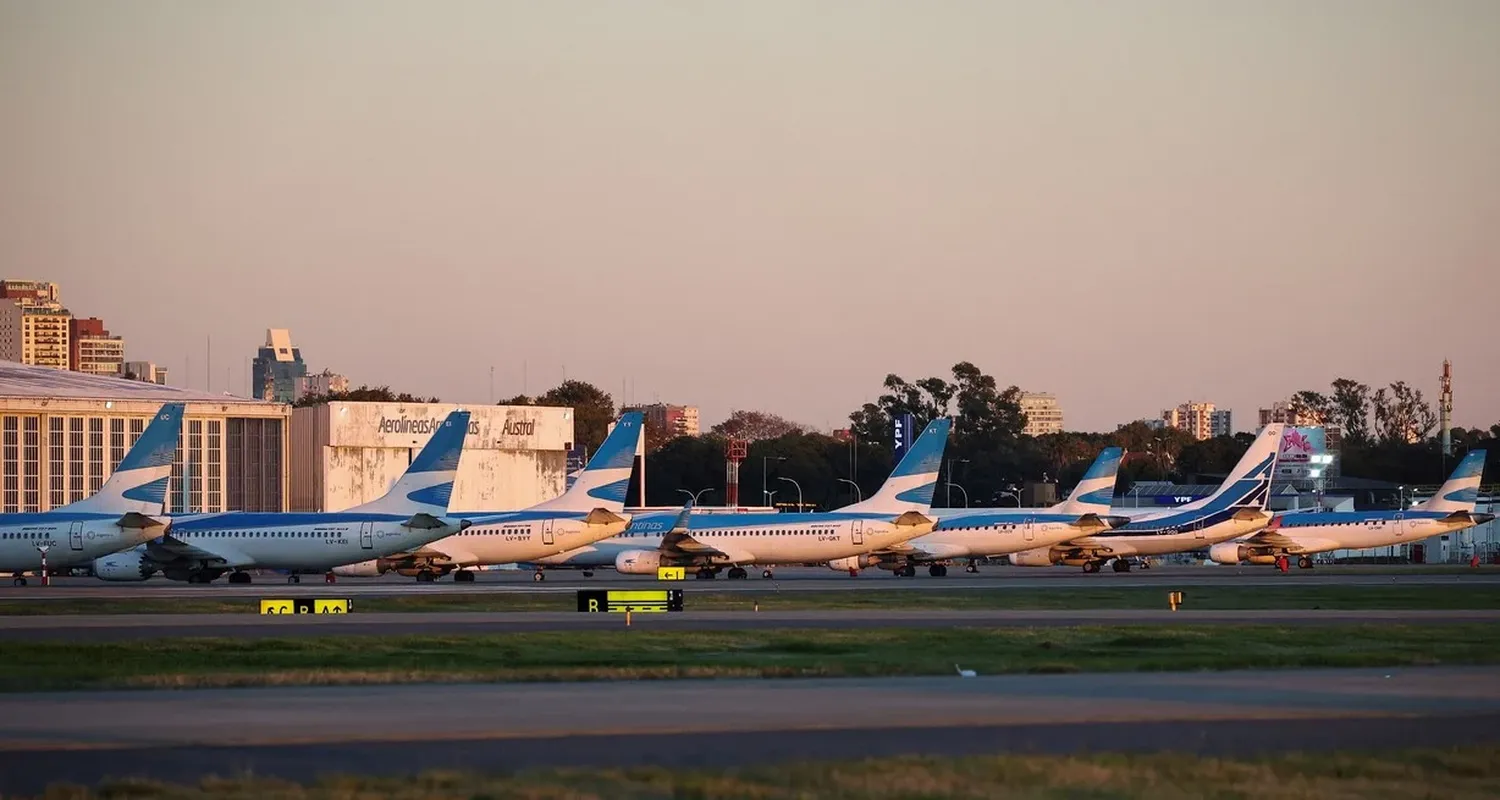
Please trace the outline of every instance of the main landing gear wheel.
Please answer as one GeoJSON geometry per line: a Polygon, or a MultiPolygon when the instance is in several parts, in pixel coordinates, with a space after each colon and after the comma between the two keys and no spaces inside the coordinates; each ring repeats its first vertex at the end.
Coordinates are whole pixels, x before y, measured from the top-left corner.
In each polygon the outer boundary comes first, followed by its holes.
{"type": "Polygon", "coordinates": [[[909,564],[895,570],[895,574],[899,577],[915,577],[916,571],[915,566],[909,564]]]}
{"type": "Polygon", "coordinates": [[[1116,559],[1112,565],[1113,572],[1129,572],[1131,568],[1131,565],[1129,561],[1125,559],[1116,559]]]}
{"type": "Polygon", "coordinates": [[[965,572],[973,574],[977,574],[979,570],[976,562],[970,561],[965,568],[965,572]]]}
{"type": "Polygon", "coordinates": [[[545,581],[545,573],[541,570],[537,570],[533,576],[533,582],[541,582],[545,581]]]}
{"type": "Polygon", "coordinates": [[[232,584],[251,584],[251,577],[247,572],[238,571],[230,574],[227,581],[232,584]]]}
{"type": "Polygon", "coordinates": [[[588,578],[593,577],[594,573],[592,570],[584,570],[582,573],[583,577],[588,578]]]}
{"type": "Polygon", "coordinates": [[[747,572],[745,569],[738,567],[734,567],[728,570],[727,578],[731,580],[742,579],[747,579],[747,572]]]}
{"type": "Polygon", "coordinates": [[[434,582],[436,579],[436,575],[431,572],[424,571],[416,574],[415,578],[417,582],[428,583],[434,582]]]}
{"type": "Polygon", "coordinates": [[[943,565],[933,565],[929,567],[929,575],[935,577],[942,577],[947,575],[947,567],[943,565]]]}
{"type": "Polygon", "coordinates": [[[460,582],[473,583],[475,580],[475,573],[469,570],[459,570],[454,573],[453,579],[455,583],[460,582]]]}
{"type": "Polygon", "coordinates": [[[1313,560],[1308,556],[1300,556],[1297,561],[1298,567],[1302,569],[1313,569],[1313,560]]]}
{"type": "Polygon", "coordinates": [[[1086,573],[1096,573],[1100,571],[1100,562],[1089,561],[1083,565],[1083,571],[1086,573]]]}
{"type": "Polygon", "coordinates": [[[766,568],[762,574],[763,579],[773,579],[774,575],[772,570],[766,568]]]}
{"type": "Polygon", "coordinates": [[[715,572],[709,568],[699,568],[695,574],[695,578],[699,580],[713,580],[716,576],[715,572]]]}
{"type": "Polygon", "coordinates": [[[26,578],[22,576],[15,576],[13,579],[13,585],[18,586],[25,586],[29,584],[26,578]]]}

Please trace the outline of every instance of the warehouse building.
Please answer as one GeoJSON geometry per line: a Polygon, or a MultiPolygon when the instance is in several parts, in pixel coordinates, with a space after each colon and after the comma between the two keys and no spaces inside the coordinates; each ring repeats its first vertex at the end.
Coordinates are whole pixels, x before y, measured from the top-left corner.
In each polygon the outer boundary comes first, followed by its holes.
{"type": "Polygon", "coordinates": [[[183,429],[167,498],[169,513],[233,510],[286,511],[288,409],[286,405],[190,391],[151,383],[0,361],[0,490],[0,509],[7,513],[45,511],[80,500],[97,491],[164,402],[186,403],[183,429]]]}
{"type": "Polygon", "coordinates": [[[471,412],[470,426],[451,502],[452,511],[498,511],[524,508],[560,495],[565,489],[567,455],[574,438],[573,409],[535,406],[462,406],[442,403],[330,402],[291,410],[291,507],[293,511],[324,512],[343,510],[380,497],[401,475],[434,430],[449,413],[462,407],[471,412]]]}

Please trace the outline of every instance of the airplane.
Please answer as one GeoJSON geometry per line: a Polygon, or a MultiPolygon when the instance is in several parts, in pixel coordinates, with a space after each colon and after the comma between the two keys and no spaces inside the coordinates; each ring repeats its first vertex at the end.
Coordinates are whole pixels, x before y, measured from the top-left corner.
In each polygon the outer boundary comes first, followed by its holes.
{"type": "Polygon", "coordinates": [[[1475,507],[1486,457],[1484,450],[1470,450],[1433,497],[1410,509],[1354,512],[1286,512],[1276,515],[1264,530],[1249,536],[1217,544],[1209,549],[1210,560],[1222,564],[1275,564],[1282,557],[1296,556],[1299,568],[1313,568],[1312,554],[1334,550],[1374,548],[1412,542],[1486,523],[1496,518],[1493,513],[1475,513],[1475,507]]]}
{"type": "MultiPolygon", "coordinates": [[[[455,582],[474,582],[476,572],[468,567],[519,562],[554,556],[624,532],[632,517],[622,514],[636,451],[643,429],[643,416],[639,411],[624,414],[567,491],[558,497],[521,511],[463,514],[473,524],[466,531],[415,550],[334,568],[335,575],[370,578],[392,570],[426,583],[452,571],[455,582]]],[[[533,575],[536,582],[546,579],[540,566],[533,575]]]]}
{"type": "Polygon", "coordinates": [[[0,571],[12,571],[14,585],[27,586],[25,572],[39,570],[45,557],[47,571],[86,564],[100,556],[138,545],[154,537],[166,526],[164,502],[184,413],[184,403],[170,403],[162,406],[108,479],[92,496],[42,513],[0,514],[0,571]]]}
{"type": "Polygon", "coordinates": [[[662,566],[696,567],[698,579],[712,579],[727,566],[729,579],[746,579],[746,565],[762,565],[764,578],[773,578],[773,565],[827,562],[889,547],[931,531],[935,521],[928,513],[951,423],[947,418],[930,422],[878,492],[867,500],[832,512],[783,514],[685,515],[685,531],[658,517],[631,527],[643,534],[673,526],[659,537],[642,537],[654,549],[625,548],[617,554],[614,567],[621,574],[654,574],[662,566]]]}
{"type": "Polygon", "coordinates": [[[375,500],[345,511],[327,513],[227,512],[171,517],[166,533],[140,546],[95,560],[94,574],[105,581],[144,581],[159,571],[169,579],[208,584],[228,571],[230,583],[248,584],[252,577],[244,570],[255,568],[292,570],[287,582],[300,583],[299,571],[322,571],[363,559],[378,557],[418,547],[464,530],[470,522],[448,517],[448,507],[468,427],[469,411],[450,413],[387,494],[375,500]]]}
{"type": "Polygon", "coordinates": [[[1113,559],[1113,571],[1122,572],[1130,570],[1129,557],[1167,554],[1200,549],[1254,532],[1266,526],[1271,518],[1265,508],[1285,425],[1274,423],[1265,426],[1218,490],[1207,498],[1172,509],[1125,515],[1131,520],[1118,528],[1012,554],[1009,558],[1013,566],[1040,567],[1057,565],[1079,566],[1087,573],[1094,573],[1113,559]]]}
{"type": "Polygon", "coordinates": [[[897,577],[913,577],[918,564],[928,564],[929,574],[937,578],[947,574],[947,560],[968,559],[967,572],[978,572],[977,559],[1044,547],[1126,525],[1130,518],[1109,513],[1123,449],[1111,446],[1103,450],[1065,501],[1046,508],[934,510],[937,523],[933,532],[887,549],[830,562],[830,568],[855,574],[860,568],[875,567],[892,571],[897,577]]]}

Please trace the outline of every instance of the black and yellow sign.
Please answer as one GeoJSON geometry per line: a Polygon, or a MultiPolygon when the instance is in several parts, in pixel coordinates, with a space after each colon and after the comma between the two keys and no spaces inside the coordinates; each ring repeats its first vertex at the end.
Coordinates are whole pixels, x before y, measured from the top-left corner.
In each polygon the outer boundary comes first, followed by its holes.
{"type": "Polygon", "coordinates": [[[260,614],[336,614],[349,613],[352,609],[351,601],[347,599],[320,599],[305,598],[301,599],[261,599],[260,604],[260,614]]]}
{"type": "Polygon", "coordinates": [[[681,611],[683,607],[683,591],[679,589],[657,589],[653,590],[578,590],[578,612],[654,612],[681,611]]]}
{"type": "Polygon", "coordinates": [[[684,567],[658,567],[657,572],[657,579],[661,581],[674,580],[685,580],[686,571],[684,567]]]}

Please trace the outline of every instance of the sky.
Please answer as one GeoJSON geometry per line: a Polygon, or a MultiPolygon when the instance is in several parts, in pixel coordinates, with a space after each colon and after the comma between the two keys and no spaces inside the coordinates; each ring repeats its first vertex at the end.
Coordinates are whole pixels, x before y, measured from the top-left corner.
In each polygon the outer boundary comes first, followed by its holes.
{"type": "Polygon", "coordinates": [[[378,0],[0,0],[0,259],[5,277],[55,280],[75,315],[103,317],[133,358],[167,366],[174,384],[246,393],[250,360],[269,327],[287,327],[314,371],[329,367],[355,381],[476,404],[583,378],[627,401],[698,404],[706,426],[737,408],[768,410],[825,430],[877,395],[887,372],[915,380],[970,360],[1004,384],[1057,394],[1071,430],[1104,430],[1192,399],[1234,409],[1238,429],[1253,427],[1257,408],[1344,375],[1377,385],[1405,379],[1435,401],[1442,359],[1454,361],[1456,425],[1500,422],[1500,365],[1494,303],[1500,232],[1500,4],[1484,0],[1119,0],[936,0],[385,2],[378,0]]]}

